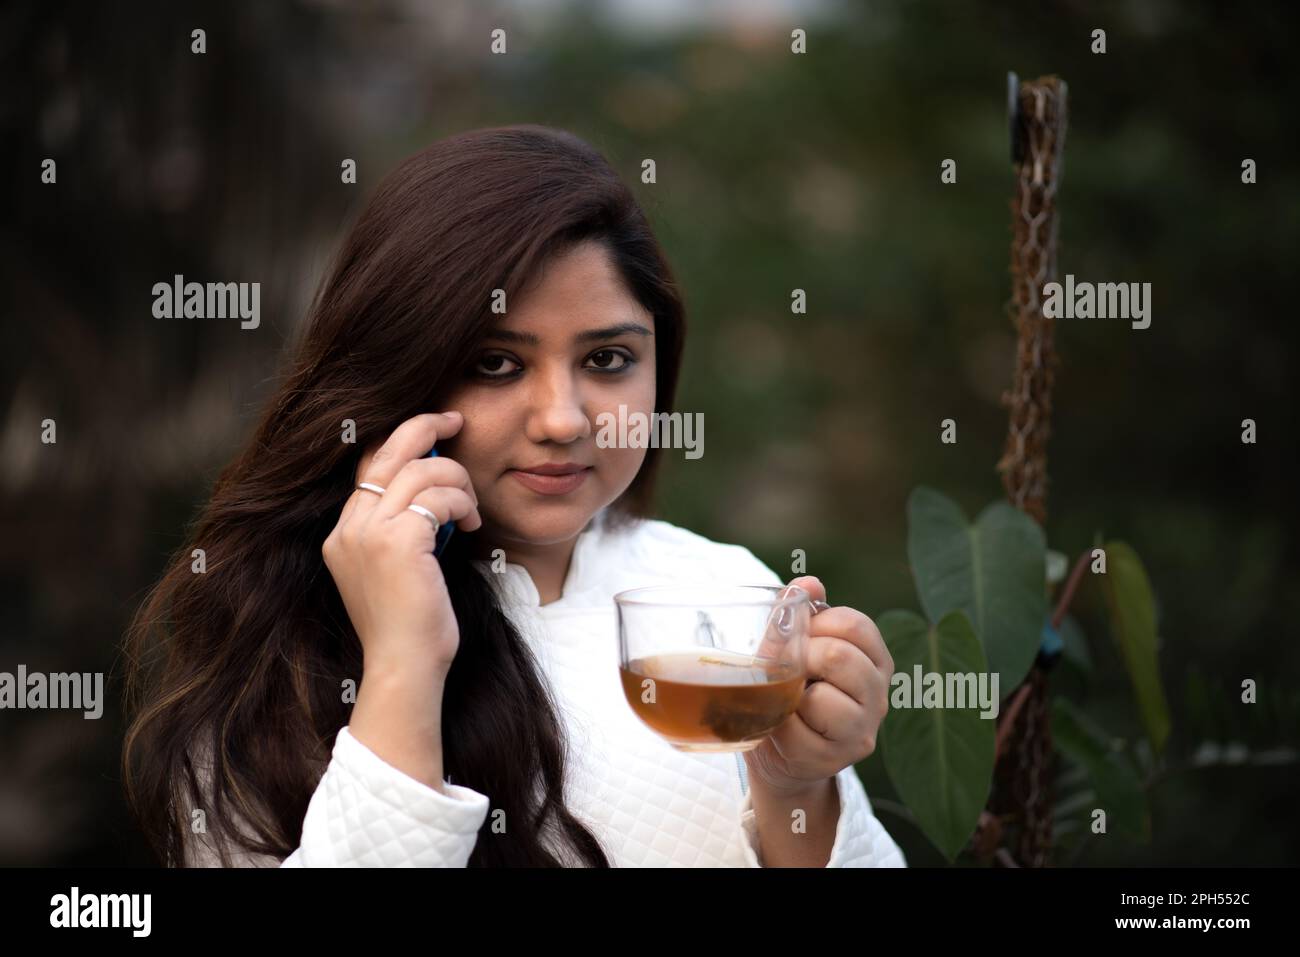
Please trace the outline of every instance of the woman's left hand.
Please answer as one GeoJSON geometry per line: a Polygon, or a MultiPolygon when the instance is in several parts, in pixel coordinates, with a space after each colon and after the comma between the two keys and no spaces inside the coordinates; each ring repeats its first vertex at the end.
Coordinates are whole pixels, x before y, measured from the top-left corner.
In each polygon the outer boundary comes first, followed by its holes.
{"type": "MultiPolygon", "coordinates": [[[[809,681],[795,712],[756,748],[744,753],[753,786],[766,788],[770,793],[788,796],[803,794],[874,752],[879,729],[888,709],[888,689],[895,666],[876,625],[868,616],[850,607],[831,607],[811,616],[807,654],[809,681]]],[[[790,582],[806,590],[812,599],[826,600],[825,589],[819,579],[806,575],[790,582]]]]}

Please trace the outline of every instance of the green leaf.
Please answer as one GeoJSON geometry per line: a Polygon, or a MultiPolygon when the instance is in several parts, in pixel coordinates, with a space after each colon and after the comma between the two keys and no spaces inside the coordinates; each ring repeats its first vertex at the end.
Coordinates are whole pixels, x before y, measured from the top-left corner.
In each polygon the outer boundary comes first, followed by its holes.
{"type": "Polygon", "coordinates": [[[911,809],[921,830],[951,862],[971,837],[988,797],[993,775],[996,720],[981,717],[978,705],[961,709],[899,707],[894,704],[902,689],[901,675],[906,675],[910,685],[916,664],[925,672],[983,672],[987,669],[983,653],[969,621],[961,611],[946,615],[934,628],[912,611],[889,611],[875,620],[896,665],[890,694],[891,708],[880,730],[880,744],[885,768],[901,799],[911,809]]]}
{"type": "Polygon", "coordinates": [[[1150,813],[1145,793],[1135,770],[1109,736],[1065,698],[1057,697],[1052,700],[1051,731],[1053,740],[1064,755],[1084,766],[1097,793],[1097,806],[1105,810],[1108,829],[1144,842],[1150,841],[1150,813]]]}
{"type": "Polygon", "coordinates": [[[972,526],[957,504],[934,490],[918,486],[909,498],[908,556],[915,574],[920,602],[930,622],[938,621],[955,609],[966,613],[982,646],[990,669],[1000,673],[1000,688],[1007,694],[1023,680],[1034,660],[1040,642],[1046,610],[1046,544],[1042,529],[1026,514],[1005,503],[995,503],[984,510],[972,526]]]}
{"type": "Polygon", "coordinates": [[[1105,544],[1106,573],[1098,577],[1105,598],[1113,636],[1121,651],[1136,697],[1144,727],[1157,755],[1161,753],[1170,731],[1169,711],[1159,672],[1157,656],[1157,632],[1154,600],[1148,577],[1140,560],[1132,548],[1121,540],[1105,544]]]}

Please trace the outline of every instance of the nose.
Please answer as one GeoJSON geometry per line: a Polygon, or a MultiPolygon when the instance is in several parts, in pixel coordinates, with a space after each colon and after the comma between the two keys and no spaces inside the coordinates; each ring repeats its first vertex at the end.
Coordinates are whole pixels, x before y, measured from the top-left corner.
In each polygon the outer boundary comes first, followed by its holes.
{"type": "Polygon", "coordinates": [[[527,438],[538,445],[548,442],[568,444],[591,434],[591,421],[586,411],[586,403],[581,384],[567,368],[555,367],[532,377],[533,388],[529,397],[530,407],[526,429],[527,438]]]}

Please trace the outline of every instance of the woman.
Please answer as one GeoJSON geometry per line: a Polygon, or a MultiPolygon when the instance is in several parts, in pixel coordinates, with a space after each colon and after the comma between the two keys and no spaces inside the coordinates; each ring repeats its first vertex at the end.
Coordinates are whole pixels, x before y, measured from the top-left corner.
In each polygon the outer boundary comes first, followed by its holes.
{"type": "MultiPolygon", "coordinates": [[[[573,134],[522,125],[454,135],[405,160],[375,191],[322,285],[289,374],[242,452],[223,472],[190,537],[138,614],[130,635],[132,720],[123,757],[129,798],[158,855],[169,864],[498,866],[503,865],[903,865],[901,853],[873,815],[853,766],[873,750],[893,665],[874,625],[860,611],[832,607],[813,616],[809,669],[824,679],[807,687],[798,711],[739,767],[732,756],[678,753],[637,721],[618,689],[612,595],[623,588],[678,580],[781,584],[746,548],[715,543],[649,516],[659,448],[599,448],[594,427],[600,413],[671,411],[683,345],[684,311],[669,269],[636,201],[601,155],[573,134]],[[459,528],[435,558],[435,522],[459,528]],[[194,549],[203,549],[207,570],[194,572],[194,549]]],[[[826,598],[816,578],[800,579],[813,598],[826,598]]]]}

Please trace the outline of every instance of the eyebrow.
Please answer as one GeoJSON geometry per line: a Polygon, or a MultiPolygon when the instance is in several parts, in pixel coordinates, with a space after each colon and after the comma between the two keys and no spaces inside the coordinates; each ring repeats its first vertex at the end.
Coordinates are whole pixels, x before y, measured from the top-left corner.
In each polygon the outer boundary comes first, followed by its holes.
{"type": "MultiPolygon", "coordinates": [[[[653,337],[653,332],[640,324],[631,321],[607,327],[587,330],[577,333],[571,341],[576,344],[613,338],[626,334],[633,334],[645,337],[653,337]]],[[[536,346],[540,344],[540,338],[535,334],[503,329],[494,329],[485,334],[485,340],[518,343],[536,346]]]]}

